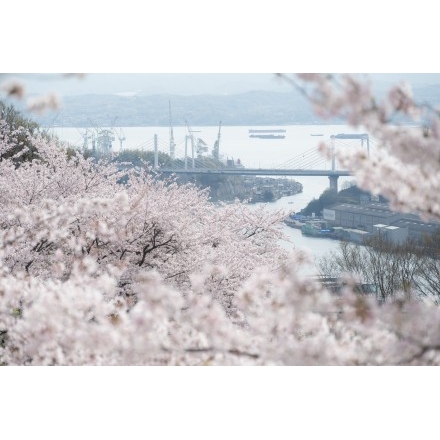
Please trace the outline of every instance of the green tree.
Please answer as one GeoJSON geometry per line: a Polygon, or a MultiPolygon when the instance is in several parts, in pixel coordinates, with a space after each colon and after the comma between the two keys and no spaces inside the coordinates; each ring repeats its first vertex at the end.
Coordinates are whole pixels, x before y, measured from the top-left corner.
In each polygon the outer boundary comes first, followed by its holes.
{"type": "Polygon", "coordinates": [[[272,202],[274,200],[274,196],[273,192],[269,190],[265,190],[263,193],[263,201],[266,202],[272,202]]]}
{"type": "Polygon", "coordinates": [[[25,117],[11,105],[6,105],[4,102],[0,101],[0,119],[5,125],[4,127],[10,136],[14,137],[14,148],[9,148],[1,153],[0,159],[9,158],[18,154],[25,148],[27,151],[17,160],[32,160],[35,153],[35,148],[33,147],[32,138],[40,129],[39,125],[34,121],[25,117]]]}
{"type": "MultiPolygon", "coordinates": [[[[113,161],[118,162],[124,162],[133,164],[135,166],[139,166],[145,163],[152,165],[154,164],[154,152],[150,151],[143,151],[131,149],[127,149],[120,152],[115,156],[114,155],[113,161]]],[[[159,166],[166,166],[164,167],[172,166],[173,162],[171,158],[168,154],[162,152],[158,152],[158,160],[159,166]]]]}
{"type": "Polygon", "coordinates": [[[309,216],[313,213],[318,215],[322,215],[323,209],[326,207],[338,202],[339,200],[338,195],[335,190],[328,189],[322,193],[319,199],[314,199],[302,210],[302,214],[309,216]]]}

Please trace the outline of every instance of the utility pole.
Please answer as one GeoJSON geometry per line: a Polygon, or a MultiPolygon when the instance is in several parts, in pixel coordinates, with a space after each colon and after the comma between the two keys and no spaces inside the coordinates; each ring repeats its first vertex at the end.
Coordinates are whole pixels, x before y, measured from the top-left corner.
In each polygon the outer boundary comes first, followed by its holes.
{"type": "Polygon", "coordinates": [[[187,157],[188,159],[187,151],[187,147],[189,135],[186,135],[185,138],[185,150],[184,165],[184,169],[187,170],[187,157]]]}
{"type": "Polygon", "coordinates": [[[174,160],[175,158],[175,149],[176,143],[175,145],[174,138],[172,125],[171,112],[171,103],[169,100],[169,119],[170,139],[170,154],[171,160],[174,160]]]}

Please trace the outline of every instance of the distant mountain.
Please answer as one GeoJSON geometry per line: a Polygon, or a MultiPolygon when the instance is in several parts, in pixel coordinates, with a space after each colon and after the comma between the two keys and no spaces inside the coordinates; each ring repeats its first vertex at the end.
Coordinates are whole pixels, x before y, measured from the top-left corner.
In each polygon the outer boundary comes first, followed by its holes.
{"type": "Polygon", "coordinates": [[[255,90],[276,91],[281,92],[291,90],[290,86],[286,83],[278,80],[274,73],[90,73],[81,77],[68,77],[58,74],[14,74],[13,76],[24,83],[28,94],[41,94],[55,91],[62,97],[96,94],[133,94],[144,95],[163,94],[188,95],[209,94],[214,95],[237,94],[255,90]]]}
{"type": "MultiPolygon", "coordinates": [[[[54,125],[83,127],[94,126],[169,126],[169,102],[171,102],[173,126],[183,126],[187,122],[193,126],[202,126],[217,125],[221,120],[224,125],[281,125],[343,123],[342,120],[325,121],[320,119],[312,112],[310,103],[298,92],[290,88],[290,92],[279,92],[263,90],[234,94],[196,94],[191,96],[166,93],[149,94],[137,93],[71,95],[62,98],[62,109],[57,112],[48,113],[43,116],[29,115],[43,126],[50,127],[54,125]]],[[[414,94],[419,103],[440,104],[440,84],[422,86],[414,88],[414,94]]],[[[383,96],[390,87],[378,82],[375,87],[379,97],[383,96]]],[[[232,89],[242,87],[235,83],[225,83],[222,87],[232,89]]]]}
{"type": "Polygon", "coordinates": [[[48,114],[43,117],[34,117],[42,126],[74,126],[78,127],[97,126],[169,126],[169,105],[171,101],[173,126],[184,126],[187,120],[190,125],[199,126],[217,125],[221,120],[224,125],[286,125],[310,123],[319,123],[318,118],[312,114],[309,105],[302,96],[296,93],[287,93],[264,91],[257,91],[233,95],[201,95],[187,96],[166,94],[125,96],[115,95],[91,95],[71,96],[63,98],[63,108],[56,114],[48,114]]]}

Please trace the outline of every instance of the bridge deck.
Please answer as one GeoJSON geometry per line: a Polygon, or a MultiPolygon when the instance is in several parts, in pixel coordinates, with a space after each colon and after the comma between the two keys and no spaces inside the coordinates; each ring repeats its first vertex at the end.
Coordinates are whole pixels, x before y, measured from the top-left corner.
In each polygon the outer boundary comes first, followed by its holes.
{"type": "Polygon", "coordinates": [[[181,169],[168,169],[159,169],[158,172],[165,174],[212,174],[230,175],[275,176],[334,176],[332,177],[349,176],[353,175],[349,171],[343,170],[317,170],[295,169],[273,169],[251,168],[232,168],[210,169],[195,168],[181,169]]]}

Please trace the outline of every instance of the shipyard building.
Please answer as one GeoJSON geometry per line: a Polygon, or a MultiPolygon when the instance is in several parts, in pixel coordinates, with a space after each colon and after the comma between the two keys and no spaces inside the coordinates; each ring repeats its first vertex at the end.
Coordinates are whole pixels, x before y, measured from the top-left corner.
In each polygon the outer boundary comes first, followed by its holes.
{"type": "Polygon", "coordinates": [[[323,210],[323,218],[330,227],[340,227],[361,233],[380,234],[397,243],[405,241],[408,238],[418,240],[422,240],[424,236],[430,235],[440,230],[440,222],[432,222],[423,221],[416,213],[399,213],[390,210],[388,203],[370,202],[357,205],[346,203],[337,204],[323,210]]]}

